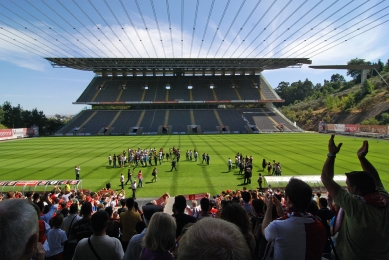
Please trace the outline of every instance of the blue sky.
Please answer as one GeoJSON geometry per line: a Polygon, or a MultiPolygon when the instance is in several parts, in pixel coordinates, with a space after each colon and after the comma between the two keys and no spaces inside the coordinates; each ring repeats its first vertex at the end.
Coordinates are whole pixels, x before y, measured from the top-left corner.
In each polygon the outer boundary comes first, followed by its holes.
{"type": "MultiPolygon", "coordinates": [[[[379,58],[385,63],[389,58],[388,38],[389,24],[389,1],[338,0],[325,1],[285,0],[272,1],[242,0],[109,0],[76,0],[33,0],[1,0],[0,8],[0,102],[9,101],[14,105],[20,104],[26,109],[37,108],[44,111],[46,115],[63,114],[75,114],[85,107],[73,104],[94,76],[93,72],[75,70],[64,68],[54,68],[42,57],[94,57],[193,58],[284,58],[289,57],[311,58],[313,65],[341,65],[356,57],[376,62],[379,58]]],[[[321,83],[335,73],[346,75],[346,71],[338,70],[314,70],[305,65],[301,68],[289,68],[262,72],[274,88],[282,81],[292,82],[308,78],[315,83],[321,83]]]]}

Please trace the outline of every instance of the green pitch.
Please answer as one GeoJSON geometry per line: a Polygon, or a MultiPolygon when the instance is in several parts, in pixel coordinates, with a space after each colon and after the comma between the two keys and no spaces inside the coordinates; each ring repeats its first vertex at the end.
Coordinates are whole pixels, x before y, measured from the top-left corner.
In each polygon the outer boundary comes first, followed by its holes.
{"type": "MultiPolygon", "coordinates": [[[[253,157],[253,176],[251,185],[246,185],[248,189],[254,189],[258,186],[256,182],[259,173],[266,175],[268,171],[262,172],[262,159],[281,162],[283,175],[320,175],[323,164],[326,158],[328,141],[331,135],[319,134],[294,133],[296,134],[258,134],[236,135],[175,135],[165,136],[157,135],[153,136],[71,137],[47,137],[10,141],[0,143],[0,180],[58,180],[75,179],[74,166],[81,165],[81,172],[82,188],[96,191],[104,187],[106,183],[110,182],[113,189],[120,190],[120,174],[123,173],[127,179],[127,168],[114,168],[108,167],[108,155],[121,152],[129,148],[164,148],[164,152],[174,146],[181,149],[181,160],[177,165],[178,171],[170,172],[171,166],[169,162],[164,161],[162,165],[158,165],[158,182],[151,183],[152,175],[152,167],[138,167],[135,171],[142,168],[144,175],[144,188],[137,189],[137,197],[158,197],[168,191],[171,195],[209,192],[213,195],[227,189],[241,189],[243,185],[243,176],[238,174],[238,169],[228,172],[227,161],[230,156],[234,162],[234,157],[238,152],[253,157]],[[185,150],[197,149],[199,156],[199,162],[185,161],[185,150]],[[201,164],[201,156],[204,152],[210,154],[210,165],[201,164]]],[[[345,136],[336,136],[335,143],[343,142],[343,146],[336,160],[335,174],[342,174],[349,171],[361,169],[356,154],[364,139],[345,136]]],[[[387,172],[389,143],[387,140],[370,139],[368,158],[378,170],[385,187],[389,189],[389,176],[387,172]]],[[[128,184],[126,190],[127,196],[132,193],[128,184]]]]}

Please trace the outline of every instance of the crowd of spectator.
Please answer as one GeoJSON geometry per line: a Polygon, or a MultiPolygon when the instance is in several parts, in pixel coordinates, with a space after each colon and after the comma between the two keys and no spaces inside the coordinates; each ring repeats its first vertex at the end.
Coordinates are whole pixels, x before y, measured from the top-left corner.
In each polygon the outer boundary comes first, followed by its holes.
{"type": "Polygon", "coordinates": [[[29,193],[25,194],[10,192],[0,201],[0,259],[151,259],[330,259],[389,259],[389,212],[388,205],[389,195],[384,189],[378,173],[367,159],[368,145],[366,140],[357,152],[363,171],[346,173],[347,192],[333,180],[335,159],[343,144],[336,145],[332,135],[328,147],[329,152],[322,171],[322,180],[328,192],[325,197],[321,193],[314,194],[308,183],[296,178],[291,178],[284,190],[269,191],[251,190],[226,190],[214,196],[207,194],[199,201],[187,201],[183,195],[175,196],[171,214],[164,213],[169,195],[165,193],[163,203],[152,201],[140,208],[135,200],[113,191],[106,187],[98,192],[71,191],[67,188],[61,189],[56,186],[50,194],[29,193]]]}

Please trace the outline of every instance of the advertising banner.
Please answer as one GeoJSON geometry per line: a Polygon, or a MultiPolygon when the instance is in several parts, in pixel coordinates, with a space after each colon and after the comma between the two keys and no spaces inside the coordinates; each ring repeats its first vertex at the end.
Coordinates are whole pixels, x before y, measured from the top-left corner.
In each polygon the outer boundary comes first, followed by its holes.
{"type": "Polygon", "coordinates": [[[334,124],[334,130],[337,132],[345,132],[345,125],[343,124],[334,124]]]}
{"type": "Polygon", "coordinates": [[[335,131],[334,126],[334,124],[327,124],[327,131],[331,132],[335,131]]]}
{"type": "Polygon", "coordinates": [[[350,132],[352,133],[357,131],[358,130],[358,126],[354,124],[345,124],[345,132],[350,132]]]}
{"type": "Polygon", "coordinates": [[[13,138],[12,129],[0,129],[0,140],[12,139],[13,138]]]}

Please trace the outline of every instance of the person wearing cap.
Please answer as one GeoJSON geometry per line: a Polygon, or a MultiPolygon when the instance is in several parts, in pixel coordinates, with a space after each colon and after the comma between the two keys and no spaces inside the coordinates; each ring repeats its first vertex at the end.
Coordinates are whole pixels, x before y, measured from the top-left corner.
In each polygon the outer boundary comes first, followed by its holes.
{"type": "Polygon", "coordinates": [[[342,143],[336,145],[334,141],[334,135],[332,135],[329,141],[327,158],[322,169],[321,180],[331,196],[342,209],[339,213],[337,219],[343,219],[339,232],[335,248],[339,259],[389,259],[389,240],[386,238],[389,233],[389,206],[388,208],[389,194],[385,189],[375,168],[368,160],[366,156],[368,152],[368,141],[363,141],[362,147],[357,151],[357,155],[363,170],[346,173],[346,179],[347,191],[341,188],[339,184],[334,181],[334,167],[336,155],[339,153],[342,143]]]}
{"type": "Polygon", "coordinates": [[[143,221],[145,222],[146,228],[139,234],[134,235],[130,240],[124,255],[123,260],[131,259],[132,260],[138,260],[141,252],[143,248],[142,243],[144,237],[146,233],[148,224],[153,214],[157,212],[163,212],[163,207],[158,205],[154,205],[151,203],[149,203],[142,207],[143,211],[143,221]]]}

